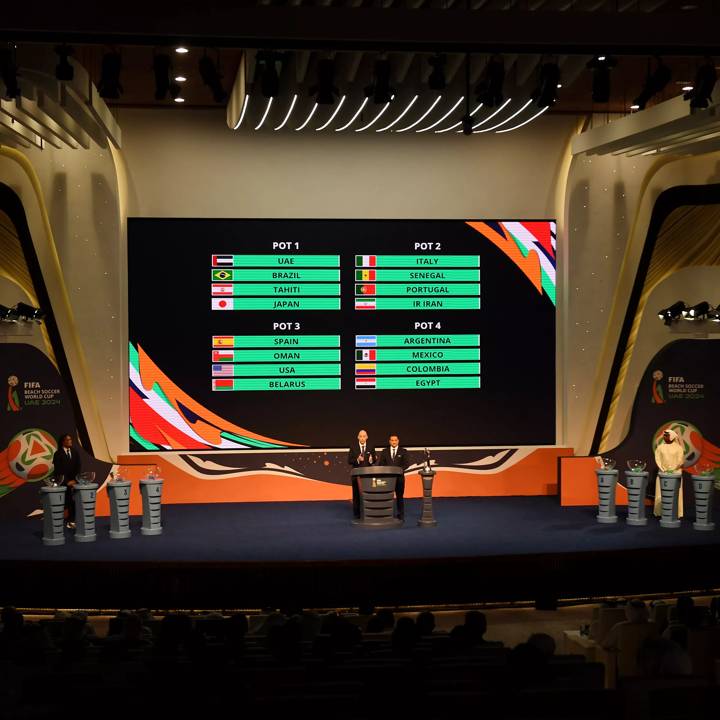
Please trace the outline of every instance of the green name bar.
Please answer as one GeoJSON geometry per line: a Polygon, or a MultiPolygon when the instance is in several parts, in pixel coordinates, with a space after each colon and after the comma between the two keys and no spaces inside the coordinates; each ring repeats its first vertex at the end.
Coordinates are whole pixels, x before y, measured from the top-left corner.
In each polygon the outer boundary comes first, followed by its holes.
{"type": "Polygon", "coordinates": [[[312,348],[323,347],[340,348],[340,336],[329,335],[276,336],[270,335],[252,336],[215,336],[212,347],[217,350],[236,348],[312,348]]]}
{"type": "Polygon", "coordinates": [[[400,363],[387,363],[379,362],[375,363],[376,375],[454,375],[480,375],[480,363],[470,363],[436,362],[418,361],[420,362],[400,363]]]}
{"type": "Polygon", "coordinates": [[[442,284],[429,283],[417,284],[404,284],[370,283],[357,284],[355,288],[356,295],[365,297],[382,296],[393,296],[398,295],[412,297],[418,297],[437,296],[441,297],[450,296],[480,296],[480,283],[470,284],[464,283],[442,284]],[[367,289],[369,285],[374,287],[375,293],[363,292],[363,288],[367,289]]]}
{"type": "Polygon", "coordinates": [[[330,269],[295,269],[291,268],[285,269],[225,269],[213,268],[211,272],[211,281],[216,282],[286,282],[290,281],[307,282],[340,282],[340,270],[330,269]]]}
{"type": "Polygon", "coordinates": [[[407,268],[414,267],[426,269],[437,267],[444,268],[458,267],[463,268],[475,268],[480,267],[480,257],[475,255],[448,255],[444,256],[416,255],[389,255],[363,256],[357,255],[356,260],[356,267],[376,268],[389,267],[396,267],[407,268]]]}
{"type": "Polygon", "coordinates": [[[323,377],[321,378],[243,378],[227,380],[220,383],[217,379],[213,380],[212,389],[216,391],[301,391],[324,390],[341,390],[341,377],[323,377]]]}
{"type": "Polygon", "coordinates": [[[305,364],[253,364],[225,365],[223,368],[231,367],[233,376],[244,377],[250,376],[269,377],[281,376],[285,377],[329,375],[340,375],[340,364],[318,364],[309,363],[305,364]]]}
{"type": "Polygon", "coordinates": [[[355,278],[357,282],[417,282],[421,281],[458,282],[480,282],[480,270],[460,269],[435,269],[397,270],[368,268],[364,270],[355,270],[355,278]]]}
{"type": "MultiPolygon", "coordinates": [[[[381,349],[376,352],[376,361],[432,361],[455,360],[480,361],[480,347],[476,348],[453,348],[381,349]]],[[[361,362],[373,362],[363,359],[363,350],[356,350],[356,361],[361,362]]]]}
{"type": "MultiPolygon", "coordinates": [[[[480,297],[432,297],[422,298],[400,297],[377,297],[374,302],[374,310],[463,310],[468,309],[475,310],[480,309],[480,297]]],[[[373,299],[366,296],[362,298],[356,298],[356,309],[369,309],[359,307],[357,303],[364,303],[373,299]]]]}
{"type": "Polygon", "coordinates": [[[325,297],[303,298],[281,297],[276,296],[264,298],[259,297],[241,298],[212,298],[211,308],[215,310],[237,310],[241,311],[260,310],[340,310],[340,297],[325,297]]]}
{"type": "Polygon", "coordinates": [[[366,348],[379,347],[439,347],[461,347],[465,346],[474,347],[480,347],[480,334],[453,334],[451,335],[388,335],[366,336],[356,336],[356,346],[366,348]],[[376,337],[375,344],[357,342],[358,337],[367,338],[376,337]]]}
{"type": "Polygon", "coordinates": [[[216,261],[215,268],[225,267],[340,267],[340,260],[339,255],[277,255],[259,254],[257,255],[242,255],[220,256],[230,260],[226,261],[216,261]]]}
{"type": "MultiPolygon", "coordinates": [[[[280,297],[285,296],[340,296],[340,284],[323,284],[319,283],[309,284],[289,284],[285,283],[265,284],[245,283],[241,284],[232,284],[232,296],[262,296],[271,295],[280,297]]],[[[218,291],[217,284],[213,284],[211,291],[215,297],[218,291]]]]}
{"type": "Polygon", "coordinates": [[[340,350],[296,350],[287,348],[268,350],[230,350],[231,358],[213,358],[213,362],[273,362],[283,361],[316,362],[323,361],[340,362],[340,350]]]}
{"type": "Polygon", "coordinates": [[[364,389],[389,390],[395,389],[430,390],[438,390],[464,388],[477,389],[481,387],[481,378],[472,376],[456,376],[454,377],[381,377],[376,379],[374,387],[358,385],[356,378],[356,389],[364,389]]]}

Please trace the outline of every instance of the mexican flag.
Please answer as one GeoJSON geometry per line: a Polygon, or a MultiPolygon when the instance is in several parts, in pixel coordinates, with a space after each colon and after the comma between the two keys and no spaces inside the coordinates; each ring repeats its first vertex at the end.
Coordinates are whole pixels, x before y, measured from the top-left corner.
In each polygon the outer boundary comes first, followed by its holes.
{"type": "Polygon", "coordinates": [[[371,350],[356,350],[356,361],[376,361],[376,349],[371,350]]]}

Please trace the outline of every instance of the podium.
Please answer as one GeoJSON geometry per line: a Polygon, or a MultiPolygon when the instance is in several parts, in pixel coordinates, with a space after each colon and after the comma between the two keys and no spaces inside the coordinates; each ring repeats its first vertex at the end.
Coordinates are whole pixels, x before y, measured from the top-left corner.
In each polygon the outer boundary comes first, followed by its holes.
{"type": "Polygon", "coordinates": [[[78,481],[74,487],[73,493],[75,506],[75,516],[76,528],[74,539],[77,542],[94,542],[96,539],[95,524],[96,492],[99,486],[95,483],[89,483],[83,484],[78,481]]]}
{"type": "Polygon", "coordinates": [[[356,478],[360,492],[360,504],[361,518],[353,520],[353,524],[358,526],[375,528],[386,527],[396,527],[402,525],[402,520],[394,516],[394,496],[397,476],[404,474],[402,468],[397,466],[369,466],[356,468],[351,471],[351,477],[356,478]]]}
{"type": "Polygon", "coordinates": [[[423,500],[421,517],[417,524],[421,527],[436,527],[438,522],[434,519],[432,503],[432,490],[434,477],[436,473],[434,470],[423,469],[419,473],[421,478],[423,490],[423,500]]]}
{"type": "Polygon", "coordinates": [[[681,480],[681,473],[672,473],[658,472],[661,494],[661,511],[660,526],[664,528],[678,528],[682,525],[678,517],[679,499],[679,495],[681,480]]]}
{"type": "Polygon", "coordinates": [[[705,530],[709,531],[714,530],[715,524],[712,520],[713,499],[714,485],[714,475],[692,475],[693,486],[695,498],[696,518],[693,524],[693,528],[697,530],[705,530]]]}
{"type": "Polygon", "coordinates": [[[107,489],[111,512],[110,525],[110,530],[109,534],[111,539],[122,539],[129,538],[131,534],[129,523],[129,502],[130,498],[131,482],[127,480],[116,480],[107,483],[107,489]]]}
{"type": "Polygon", "coordinates": [[[616,523],[618,519],[616,512],[616,493],[618,470],[614,469],[597,469],[596,471],[598,486],[598,513],[596,517],[598,523],[616,523]]]}
{"type": "Polygon", "coordinates": [[[140,480],[140,484],[143,512],[143,516],[141,530],[141,535],[157,535],[162,534],[161,515],[161,502],[163,482],[162,478],[146,478],[140,480]]]}
{"type": "Polygon", "coordinates": [[[65,540],[63,528],[64,524],[64,517],[65,495],[67,489],[64,485],[57,487],[40,487],[40,493],[42,501],[43,515],[43,530],[42,541],[44,545],[49,546],[61,545],[65,544],[65,540]]]}
{"type": "Polygon", "coordinates": [[[647,521],[645,504],[645,500],[649,475],[647,471],[635,471],[627,470],[625,473],[626,484],[628,496],[628,509],[627,524],[633,526],[643,526],[647,525],[647,521]]]}

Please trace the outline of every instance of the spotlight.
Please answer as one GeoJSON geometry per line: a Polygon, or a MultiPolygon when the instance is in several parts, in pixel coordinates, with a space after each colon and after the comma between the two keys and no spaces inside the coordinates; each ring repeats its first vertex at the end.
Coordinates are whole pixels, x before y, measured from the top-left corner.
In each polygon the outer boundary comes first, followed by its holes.
{"type": "Polygon", "coordinates": [[[480,82],[476,88],[477,101],[489,108],[499,106],[504,101],[503,88],[505,74],[504,65],[502,57],[498,55],[494,55],[489,61],[484,71],[480,82]]]}
{"type": "Polygon", "coordinates": [[[16,322],[19,318],[19,314],[15,308],[10,308],[6,306],[0,304],[0,321],[5,322],[16,322]]]}
{"type": "Polygon", "coordinates": [[[187,47],[183,46],[179,46],[175,48],[175,52],[178,54],[186,54],[190,51],[187,47]]]}
{"type": "Polygon", "coordinates": [[[227,98],[227,93],[222,85],[222,75],[218,67],[209,56],[203,55],[198,64],[200,74],[204,84],[210,88],[213,98],[216,103],[223,103],[227,98]]]}
{"type": "Polygon", "coordinates": [[[540,67],[538,85],[530,96],[539,108],[551,107],[557,102],[558,96],[557,90],[561,87],[559,66],[554,62],[545,62],[540,67]]]}
{"type": "Polygon", "coordinates": [[[60,45],[55,48],[55,51],[59,58],[55,71],[55,76],[58,81],[72,81],[74,76],[74,69],[69,60],[69,56],[74,55],[74,50],[72,47],[65,45],[60,45]]]}
{"type": "Polygon", "coordinates": [[[683,309],[682,314],[683,318],[687,320],[691,320],[706,319],[712,309],[707,301],[703,301],[689,308],[683,309]]]}
{"type": "Polygon", "coordinates": [[[330,105],[334,104],[336,96],[339,96],[339,90],[334,84],[335,65],[334,60],[327,58],[319,60],[317,70],[317,83],[309,88],[309,94],[315,97],[317,104],[324,105],[330,105]]]}
{"type": "Polygon", "coordinates": [[[187,78],[186,77],[182,75],[179,75],[174,78],[175,82],[180,83],[186,82],[187,80],[187,78]]]}
{"type": "Polygon", "coordinates": [[[644,86],[638,97],[634,101],[630,109],[645,109],[647,102],[655,95],[661,92],[666,86],[671,79],[672,73],[669,67],[663,63],[662,59],[656,56],[654,59],[655,64],[655,68],[651,73],[651,60],[648,60],[648,67],[644,86]]]}
{"type": "Polygon", "coordinates": [[[716,322],[720,322],[720,306],[716,306],[716,308],[708,313],[707,318],[709,321],[716,322]]]}
{"type": "Polygon", "coordinates": [[[257,52],[256,57],[256,78],[259,73],[260,86],[263,97],[268,98],[277,97],[279,93],[279,75],[282,68],[282,55],[276,51],[268,50],[257,52]]]}
{"type": "Polygon", "coordinates": [[[707,108],[710,103],[717,77],[717,73],[712,58],[706,57],[703,64],[698,68],[692,90],[684,92],[683,98],[690,101],[690,108],[707,108]]]}
{"type": "Polygon", "coordinates": [[[153,58],[153,68],[155,83],[155,100],[164,100],[170,91],[170,78],[171,62],[170,57],[166,54],[155,54],[153,58]]]}
{"type": "Polygon", "coordinates": [[[101,77],[98,86],[98,91],[101,97],[108,99],[119,99],[123,92],[123,87],[120,81],[120,74],[122,66],[121,55],[116,52],[110,52],[103,55],[101,70],[101,77]]]}
{"type": "Polygon", "coordinates": [[[0,78],[4,86],[2,98],[8,100],[12,100],[20,95],[20,90],[18,82],[18,71],[15,56],[15,47],[13,43],[8,43],[6,47],[0,50],[0,78]]]}
{"type": "Polygon", "coordinates": [[[437,54],[427,60],[432,69],[428,79],[428,86],[430,90],[441,91],[445,89],[446,85],[445,68],[447,57],[445,54],[437,54]]]}
{"type": "Polygon", "coordinates": [[[617,61],[613,56],[597,55],[586,64],[586,68],[591,70],[593,74],[592,85],[592,98],[593,102],[604,103],[608,102],[610,98],[610,72],[617,65],[617,61]]]}
{"type": "Polygon", "coordinates": [[[391,71],[390,62],[385,59],[380,59],[375,62],[372,82],[364,88],[365,97],[372,97],[375,104],[381,104],[391,102],[396,92],[390,85],[390,79],[391,71]]]}
{"type": "Polygon", "coordinates": [[[185,99],[179,96],[174,98],[173,97],[174,102],[179,103],[184,103],[185,101],[185,99]]]}
{"type": "Polygon", "coordinates": [[[19,319],[30,321],[40,322],[45,316],[45,312],[40,309],[19,301],[14,308],[18,315],[19,319]]]}
{"type": "Polygon", "coordinates": [[[681,318],[685,309],[686,311],[686,304],[682,301],[678,301],[667,308],[663,309],[658,312],[658,317],[664,321],[665,325],[670,325],[681,318]]]}

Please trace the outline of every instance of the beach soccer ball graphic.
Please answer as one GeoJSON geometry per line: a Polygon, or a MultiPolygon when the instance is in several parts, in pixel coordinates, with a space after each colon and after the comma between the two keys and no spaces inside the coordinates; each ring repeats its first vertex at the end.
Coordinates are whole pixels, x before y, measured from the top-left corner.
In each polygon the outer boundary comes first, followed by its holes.
{"type": "Polygon", "coordinates": [[[685,421],[672,421],[660,427],[656,432],[653,439],[653,451],[662,439],[663,432],[668,427],[675,431],[678,435],[685,454],[685,458],[684,467],[690,467],[695,465],[699,460],[703,453],[703,436],[697,427],[685,421]]]}
{"type": "Polygon", "coordinates": [[[11,472],[18,477],[30,482],[40,481],[50,476],[53,471],[53,456],[58,447],[56,441],[48,431],[37,428],[21,430],[10,440],[7,451],[7,461],[11,472]]]}

